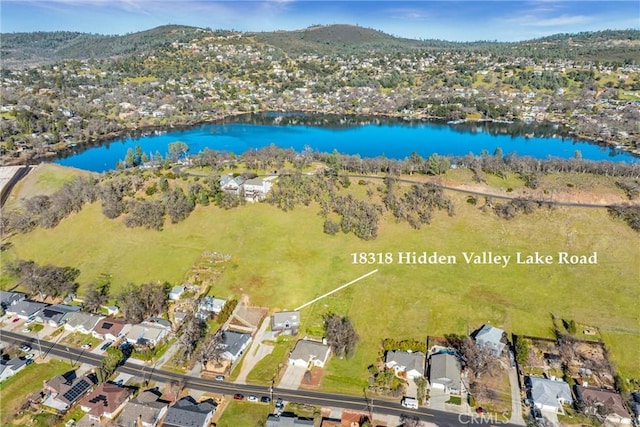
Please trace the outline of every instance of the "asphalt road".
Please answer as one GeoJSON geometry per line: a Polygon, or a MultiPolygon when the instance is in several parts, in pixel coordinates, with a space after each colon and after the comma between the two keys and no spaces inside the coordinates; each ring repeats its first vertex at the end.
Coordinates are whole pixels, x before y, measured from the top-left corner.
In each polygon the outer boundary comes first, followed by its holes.
{"type": "MultiPolygon", "coordinates": [[[[490,425],[516,426],[511,424],[507,424],[502,420],[497,420],[422,408],[418,410],[412,410],[402,407],[399,402],[393,401],[365,398],[363,389],[363,396],[353,396],[319,391],[274,389],[264,386],[250,385],[203,379],[179,374],[158,369],[153,366],[143,365],[128,361],[116,370],[136,376],[145,381],[151,380],[161,382],[177,381],[183,383],[186,388],[213,393],[228,395],[239,393],[244,395],[269,396],[274,400],[278,398],[288,401],[313,405],[344,408],[359,411],[400,416],[404,414],[416,416],[423,421],[433,423],[439,426],[456,426],[473,424],[490,425]]],[[[66,345],[40,340],[43,354],[58,357],[64,360],[70,360],[72,364],[84,363],[96,366],[101,364],[102,356],[66,345]]],[[[5,331],[0,331],[0,340],[19,345],[26,343],[30,344],[38,356],[40,349],[37,339],[31,336],[5,331]]]]}

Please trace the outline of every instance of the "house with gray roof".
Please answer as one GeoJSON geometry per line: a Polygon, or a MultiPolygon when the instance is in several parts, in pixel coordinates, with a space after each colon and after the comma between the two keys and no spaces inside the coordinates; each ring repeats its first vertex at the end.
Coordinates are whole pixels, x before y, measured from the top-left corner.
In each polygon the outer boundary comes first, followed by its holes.
{"type": "Polygon", "coordinates": [[[23,358],[16,357],[5,362],[4,361],[0,362],[0,382],[1,382],[11,377],[23,369],[27,366],[27,360],[23,358]]]}
{"type": "Polygon", "coordinates": [[[222,336],[222,341],[221,345],[224,347],[224,351],[221,357],[234,362],[241,356],[251,340],[251,335],[227,330],[221,332],[222,336]]]}
{"type": "Polygon", "coordinates": [[[162,425],[168,427],[207,427],[216,410],[217,404],[211,399],[198,403],[192,397],[188,396],[181,399],[168,409],[167,413],[162,425]]]}
{"type": "Polygon", "coordinates": [[[49,306],[48,304],[41,303],[28,300],[22,300],[11,306],[6,309],[6,313],[12,316],[15,315],[23,319],[27,319],[30,317],[37,315],[40,311],[49,306]]]}
{"type": "Polygon", "coordinates": [[[86,334],[90,334],[99,321],[105,318],[104,316],[97,315],[80,311],[66,313],[64,320],[64,326],[67,331],[78,332],[86,334]]]}
{"type": "Polygon", "coordinates": [[[118,427],[149,427],[156,427],[168,409],[168,403],[159,400],[159,395],[151,390],[146,390],[141,393],[134,399],[130,401],[126,404],[116,422],[118,427]]]}
{"type": "Polygon", "coordinates": [[[134,324],[126,335],[126,338],[129,343],[133,345],[144,345],[152,347],[156,345],[170,333],[171,329],[171,324],[167,321],[163,319],[158,319],[162,321],[150,319],[135,325],[134,324]]]}
{"type": "Polygon", "coordinates": [[[270,414],[267,418],[266,423],[266,427],[285,427],[308,426],[313,426],[314,424],[313,420],[311,419],[298,418],[297,416],[285,414],[279,415],[274,414],[270,414]]]}
{"type": "Polygon", "coordinates": [[[222,310],[227,301],[223,299],[205,296],[201,299],[196,316],[197,317],[203,320],[205,320],[215,314],[215,315],[219,314],[222,310]]]}
{"type": "Polygon", "coordinates": [[[505,347],[505,343],[502,342],[502,338],[504,334],[503,330],[486,324],[475,334],[475,339],[476,345],[480,348],[489,350],[494,355],[498,357],[501,355],[505,347]]]}
{"type": "Polygon", "coordinates": [[[21,301],[22,301],[26,298],[25,294],[15,292],[5,291],[0,290],[0,304],[5,310],[9,307],[14,305],[21,301]]]}
{"type": "Polygon", "coordinates": [[[323,367],[327,361],[330,353],[330,347],[322,343],[308,340],[298,340],[294,348],[289,357],[289,364],[294,366],[307,367],[311,365],[321,367],[323,367]]]}
{"type": "Polygon", "coordinates": [[[430,359],[429,370],[429,381],[432,388],[438,389],[451,394],[457,395],[461,394],[462,388],[460,364],[458,360],[454,355],[447,353],[439,353],[431,355],[430,359]]]}
{"type": "Polygon", "coordinates": [[[271,316],[271,328],[274,333],[279,334],[286,334],[295,335],[298,333],[298,329],[300,325],[300,311],[283,311],[275,313],[271,316]]]}
{"type": "Polygon", "coordinates": [[[396,376],[404,376],[409,379],[416,379],[424,376],[425,366],[425,357],[424,353],[420,352],[394,351],[387,351],[385,358],[385,366],[389,369],[394,369],[396,376]]]}
{"type": "Polygon", "coordinates": [[[569,384],[562,380],[554,380],[543,378],[530,376],[525,378],[525,383],[529,397],[533,402],[536,407],[542,411],[557,412],[562,413],[562,404],[572,404],[573,400],[569,384]]]}
{"type": "Polygon", "coordinates": [[[77,306],[71,306],[62,304],[58,304],[43,308],[36,316],[35,320],[40,323],[47,324],[53,327],[61,326],[64,322],[64,317],[69,313],[76,312],[80,311],[81,307],[77,306]]]}
{"type": "Polygon", "coordinates": [[[243,188],[243,184],[245,181],[243,177],[239,176],[234,177],[231,175],[227,175],[220,178],[220,187],[222,191],[226,193],[231,194],[238,196],[241,195],[243,188]]]}

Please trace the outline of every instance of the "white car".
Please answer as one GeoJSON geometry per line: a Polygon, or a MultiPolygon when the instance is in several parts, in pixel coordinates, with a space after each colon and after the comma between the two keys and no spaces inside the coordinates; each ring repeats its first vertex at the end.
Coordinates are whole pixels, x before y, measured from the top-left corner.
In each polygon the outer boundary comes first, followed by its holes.
{"type": "Polygon", "coordinates": [[[258,399],[255,395],[251,395],[247,397],[247,400],[250,402],[257,402],[258,400],[258,399]]]}
{"type": "Polygon", "coordinates": [[[81,348],[85,350],[89,349],[91,348],[91,344],[88,343],[81,346],[81,348]]]}
{"type": "Polygon", "coordinates": [[[32,350],[31,346],[25,344],[20,347],[21,351],[26,352],[28,352],[32,350]]]}
{"type": "Polygon", "coordinates": [[[25,359],[30,360],[28,359],[33,359],[35,356],[35,354],[33,353],[29,354],[28,353],[25,357],[25,359]]]}
{"type": "Polygon", "coordinates": [[[24,333],[30,333],[31,331],[31,329],[29,328],[25,328],[21,331],[24,333]]]}

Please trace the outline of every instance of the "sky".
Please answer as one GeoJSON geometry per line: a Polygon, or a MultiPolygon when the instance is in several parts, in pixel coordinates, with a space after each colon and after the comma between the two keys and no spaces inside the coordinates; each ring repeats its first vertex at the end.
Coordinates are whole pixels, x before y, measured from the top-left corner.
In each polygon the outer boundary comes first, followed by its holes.
{"type": "Polygon", "coordinates": [[[122,34],[140,31],[167,24],[179,24],[207,28],[246,31],[296,30],[319,24],[349,24],[372,28],[397,36],[418,39],[439,39],[455,41],[492,40],[507,41],[525,40],[553,34],[610,29],[640,29],[640,0],[610,1],[544,0],[518,1],[426,1],[352,1],[270,0],[255,1],[243,0],[10,0],[0,0],[0,32],[56,31],[62,30],[104,34],[122,34]]]}

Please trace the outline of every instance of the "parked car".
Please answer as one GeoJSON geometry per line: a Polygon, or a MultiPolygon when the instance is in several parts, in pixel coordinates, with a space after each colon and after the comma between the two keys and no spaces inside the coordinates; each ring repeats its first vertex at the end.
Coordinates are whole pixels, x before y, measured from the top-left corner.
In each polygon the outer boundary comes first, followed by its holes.
{"type": "Polygon", "coordinates": [[[25,357],[25,359],[32,359],[36,356],[35,355],[34,353],[29,353],[31,354],[27,354],[25,357]]]}
{"type": "Polygon", "coordinates": [[[216,375],[215,378],[216,381],[224,381],[225,377],[224,375],[216,375]]]}
{"type": "Polygon", "coordinates": [[[235,393],[237,394],[234,394],[234,399],[237,400],[243,400],[244,398],[245,397],[241,394],[239,393],[235,393]]]}
{"type": "Polygon", "coordinates": [[[104,351],[105,350],[110,347],[113,343],[114,342],[110,341],[102,345],[100,349],[104,351]]]}
{"type": "Polygon", "coordinates": [[[33,323],[35,321],[35,317],[29,317],[26,322],[27,325],[33,323]]]}
{"type": "Polygon", "coordinates": [[[260,399],[262,403],[267,403],[267,404],[271,402],[271,398],[267,396],[262,396],[261,399],[260,399]]]}
{"type": "Polygon", "coordinates": [[[31,351],[32,347],[26,344],[25,344],[20,347],[20,350],[24,352],[28,352],[31,351]]]}
{"type": "Polygon", "coordinates": [[[251,396],[248,396],[247,400],[251,402],[258,402],[258,398],[254,395],[249,395],[251,396]]]}
{"type": "Polygon", "coordinates": [[[276,402],[275,407],[278,409],[282,409],[284,407],[283,400],[280,398],[278,398],[276,402]]]}
{"type": "Polygon", "coordinates": [[[13,319],[12,322],[12,323],[16,323],[20,321],[20,319],[21,318],[17,317],[13,319]]]}
{"type": "Polygon", "coordinates": [[[27,327],[28,328],[24,328],[22,331],[22,333],[30,333],[31,331],[31,329],[27,327]]]}
{"type": "Polygon", "coordinates": [[[90,343],[86,343],[87,344],[84,344],[80,347],[85,350],[87,349],[90,349],[92,345],[90,343]]]}
{"type": "Polygon", "coordinates": [[[33,359],[26,359],[25,364],[27,365],[29,365],[35,362],[34,361],[33,359]]]}

